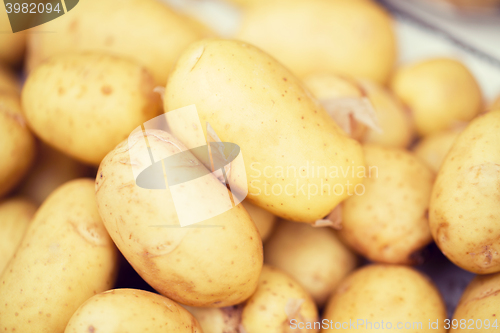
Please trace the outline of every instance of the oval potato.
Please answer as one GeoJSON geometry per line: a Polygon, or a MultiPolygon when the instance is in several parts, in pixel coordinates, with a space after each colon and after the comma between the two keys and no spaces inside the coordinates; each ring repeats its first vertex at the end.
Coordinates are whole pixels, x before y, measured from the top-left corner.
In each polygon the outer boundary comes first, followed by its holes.
{"type": "Polygon", "coordinates": [[[159,114],[161,106],[160,96],[153,91],[155,86],[152,77],[144,68],[128,60],[103,54],[91,53],[71,54],[54,57],[40,66],[30,74],[23,89],[22,97],[25,116],[29,125],[40,138],[57,149],[83,162],[98,165],[107,153],[127,137],[130,132],[137,126],[159,114]]]}
{"type": "Polygon", "coordinates": [[[113,284],[117,266],[117,256],[116,249],[104,227],[96,207],[93,181],[89,179],[79,179],[67,183],[56,190],[42,205],[36,213],[24,237],[20,246],[0,277],[0,331],[41,333],[50,332],[62,332],[72,315],[80,305],[93,295],[111,288],[113,284]]]}
{"type": "Polygon", "coordinates": [[[434,179],[434,175],[430,169],[409,152],[399,149],[381,147],[374,145],[365,145],[364,150],[369,175],[363,184],[364,192],[350,198],[343,203],[342,210],[342,228],[339,232],[340,236],[354,249],[364,256],[376,262],[399,264],[410,264],[418,262],[417,252],[432,241],[427,218],[430,197],[434,179]]]}
{"type": "Polygon", "coordinates": [[[21,197],[15,197],[6,200],[0,203],[0,275],[1,275],[9,261],[13,256],[18,247],[35,212],[37,207],[33,202],[21,197]]]}
{"type": "Polygon", "coordinates": [[[433,189],[430,204],[430,228],[435,241],[443,253],[454,263],[464,269],[479,274],[488,274],[500,271],[500,231],[498,224],[500,213],[500,206],[498,202],[500,191],[500,108],[479,117],[472,121],[459,136],[442,164],[433,189]]]}
{"type": "Polygon", "coordinates": [[[270,235],[277,220],[277,217],[273,214],[260,207],[256,206],[245,200],[242,202],[243,206],[255,224],[258,230],[260,235],[263,242],[268,239],[270,235]]]}
{"type": "MultiPolygon", "coordinates": [[[[263,261],[261,240],[257,229],[242,205],[238,205],[223,213],[188,227],[180,227],[177,209],[202,212],[211,210],[213,206],[218,206],[228,192],[227,188],[211,175],[195,189],[206,199],[194,200],[190,194],[187,200],[174,203],[170,189],[145,189],[136,185],[133,171],[140,172],[151,163],[148,151],[148,144],[155,156],[167,157],[185,150],[180,142],[169,133],[157,130],[146,130],[147,145],[140,129],[107,155],[101,164],[96,179],[96,196],[100,214],[108,231],[122,253],[142,278],[163,295],[178,302],[192,306],[211,306],[222,307],[237,304],[250,297],[256,287],[263,261]]],[[[188,164],[177,169],[179,174],[184,173],[194,177],[205,172],[205,166],[186,151],[188,164]]]]}
{"type": "MultiPolygon", "coordinates": [[[[244,168],[232,168],[230,178],[240,188],[248,186],[248,200],[280,217],[300,222],[312,223],[330,213],[337,204],[349,196],[348,191],[363,181],[354,171],[363,167],[364,163],[360,145],[346,135],[303,87],[302,83],[272,58],[257,48],[239,41],[210,39],[194,43],[184,51],[173,71],[167,85],[164,102],[166,113],[192,104],[196,105],[204,133],[208,122],[222,142],[231,142],[239,145],[245,163],[244,168]]],[[[170,121],[169,124],[173,134],[189,147],[193,148],[195,137],[188,135],[182,122],[170,121]]]]}
{"type": "Polygon", "coordinates": [[[358,78],[370,79],[380,83],[386,82],[391,74],[396,58],[396,42],[392,19],[387,12],[374,2],[366,1],[299,0],[294,1],[270,1],[251,7],[245,12],[238,39],[251,43],[269,53],[300,77],[317,72],[325,71],[348,75],[358,78]]]}
{"type": "Polygon", "coordinates": [[[357,330],[364,332],[380,332],[383,320],[384,330],[397,329],[398,322],[404,324],[409,323],[410,327],[397,330],[412,333],[432,332],[443,333],[447,331],[444,327],[444,321],[447,317],[445,305],[438,291],[429,278],[409,267],[392,265],[370,265],[357,270],[350,275],[341,283],[332,296],[323,315],[323,322],[327,321],[329,328],[322,328],[322,333],[336,331],[334,323],[355,323],[357,330]],[[437,329],[429,329],[429,320],[433,322],[438,321],[439,325],[437,329]]]}
{"type": "Polygon", "coordinates": [[[460,123],[469,121],[477,115],[482,109],[482,96],[480,88],[471,72],[459,61],[446,58],[435,58],[407,65],[397,70],[391,82],[391,88],[400,99],[409,106],[413,114],[416,128],[419,135],[424,136],[450,128],[460,123]]]}
{"type": "Polygon", "coordinates": [[[64,332],[69,333],[87,333],[91,332],[108,333],[122,332],[179,333],[203,333],[196,319],[182,307],[166,297],[146,291],[133,289],[114,289],[96,295],[87,300],[72,316],[64,332]]]}
{"type": "Polygon", "coordinates": [[[28,42],[28,68],[32,70],[52,56],[70,52],[95,51],[116,55],[133,60],[147,68],[158,85],[164,85],[173,64],[183,49],[196,40],[213,35],[210,31],[199,23],[189,18],[176,13],[165,4],[157,0],[86,0],[79,2],[74,9],[62,16],[41,26],[34,28],[34,32],[43,31],[57,31],[57,34],[31,33],[28,42]]]}

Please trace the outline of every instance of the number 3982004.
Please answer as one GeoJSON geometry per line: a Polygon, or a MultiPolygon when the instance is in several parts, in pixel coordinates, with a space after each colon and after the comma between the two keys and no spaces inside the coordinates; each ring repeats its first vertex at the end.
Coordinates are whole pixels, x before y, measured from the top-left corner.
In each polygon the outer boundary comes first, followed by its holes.
{"type": "Polygon", "coordinates": [[[28,13],[33,14],[50,13],[55,12],[60,13],[61,11],[59,3],[54,6],[50,3],[11,3],[5,3],[6,9],[8,14],[13,13],[28,13]]]}

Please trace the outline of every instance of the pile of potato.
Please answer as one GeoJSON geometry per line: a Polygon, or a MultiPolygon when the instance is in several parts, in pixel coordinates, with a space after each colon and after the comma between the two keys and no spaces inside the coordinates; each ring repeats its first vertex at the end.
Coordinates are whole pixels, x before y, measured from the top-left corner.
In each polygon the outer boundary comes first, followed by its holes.
{"type": "MultiPolygon", "coordinates": [[[[426,59],[412,64],[399,65],[393,19],[381,6],[369,0],[238,0],[243,19],[232,39],[221,39],[213,30],[157,0],[85,0],[64,16],[23,33],[0,33],[0,250],[0,332],[103,333],[147,332],[264,333],[325,332],[340,329],[379,331],[374,322],[386,329],[409,332],[499,331],[500,300],[500,103],[485,102],[476,79],[459,60],[447,58],[426,59]],[[178,178],[195,179],[209,170],[192,149],[200,139],[192,134],[198,124],[179,117],[169,117],[168,131],[141,126],[150,119],[195,104],[205,136],[207,122],[221,141],[238,144],[245,164],[232,165],[227,176],[236,189],[248,188],[245,202],[190,227],[179,226],[179,209],[206,214],[228,197],[229,189],[213,174],[199,183],[195,190],[181,187],[182,201],[176,200],[166,184],[160,190],[138,187],[136,177],[155,161],[184,153],[175,166],[178,178]],[[411,266],[425,261],[422,251],[433,241],[453,264],[478,275],[466,289],[452,319],[448,318],[443,298],[431,280],[411,266]],[[139,289],[135,284],[116,288],[122,256],[156,293],[139,289]],[[22,89],[16,72],[27,75],[22,89]]],[[[0,11],[0,32],[9,29],[6,13],[0,11]]]]}

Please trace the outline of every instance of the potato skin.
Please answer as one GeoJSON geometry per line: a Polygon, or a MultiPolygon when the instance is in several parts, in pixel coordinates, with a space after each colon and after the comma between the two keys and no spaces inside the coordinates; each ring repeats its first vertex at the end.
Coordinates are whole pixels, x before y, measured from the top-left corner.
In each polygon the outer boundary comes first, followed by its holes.
{"type": "Polygon", "coordinates": [[[35,155],[35,141],[32,134],[27,127],[21,112],[21,106],[18,95],[0,92],[0,162],[0,197],[4,196],[17,185],[27,172],[31,165],[35,155]]]}
{"type": "Polygon", "coordinates": [[[166,332],[173,333],[202,333],[202,330],[195,318],[181,306],[166,297],[146,291],[133,289],[114,289],[96,295],[87,300],[73,315],[64,332],[69,333],[86,333],[90,332],[109,333],[119,332],[124,333],[141,332],[162,333],[166,332]]]}
{"type": "Polygon", "coordinates": [[[272,1],[251,7],[245,13],[240,31],[236,38],[253,44],[267,52],[281,62],[299,77],[322,71],[330,72],[373,80],[379,83],[384,83],[388,80],[396,59],[396,42],[392,19],[380,6],[370,1],[295,0],[297,1],[272,1]]]}
{"type": "Polygon", "coordinates": [[[23,89],[22,98],[25,116],[29,125],[40,138],[57,149],[85,163],[98,165],[104,156],[126,137],[137,126],[159,114],[161,106],[160,96],[153,91],[155,86],[152,77],[144,68],[128,60],[109,55],[94,53],[60,55],[50,59],[30,74],[23,89]]]}
{"type": "Polygon", "coordinates": [[[155,0],[87,0],[81,2],[72,10],[63,16],[34,29],[35,31],[42,30],[58,31],[57,36],[48,34],[38,33],[30,34],[28,44],[28,68],[32,70],[45,60],[55,55],[70,52],[95,51],[116,55],[131,59],[144,66],[151,72],[157,85],[164,85],[173,64],[183,49],[196,40],[213,35],[210,31],[199,23],[194,21],[175,12],[162,2],[155,0]]]}
{"type": "Polygon", "coordinates": [[[364,194],[354,196],[345,201],[342,208],[342,228],[339,232],[340,236],[353,248],[361,254],[373,261],[384,263],[401,264],[413,264],[417,261],[413,254],[432,241],[427,219],[427,214],[434,176],[431,170],[410,153],[404,150],[391,148],[385,148],[374,145],[364,145],[364,152],[368,167],[371,172],[364,183],[365,190],[364,194]]]}
{"type": "Polygon", "coordinates": [[[290,330],[290,321],[294,319],[298,322],[304,323],[317,321],[318,314],[317,309],[311,296],[294,280],[286,274],[279,270],[268,265],[264,265],[259,281],[259,285],[256,291],[243,307],[241,326],[246,333],[277,333],[288,332],[313,333],[319,331],[316,329],[290,330]],[[296,313],[287,313],[290,309],[292,304],[298,301],[303,301],[296,313]]]}
{"type": "Polygon", "coordinates": [[[500,273],[489,275],[477,276],[473,279],[464,292],[461,298],[453,316],[458,322],[457,328],[450,327],[450,333],[470,332],[470,329],[460,329],[460,320],[466,320],[467,328],[473,322],[475,324],[470,327],[478,328],[481,322],[483,329],[479,332],[494,330],[498,330],[491,326],[496,320],[496,325],[499,325],[500,310],[500,301],[498,296],[500,292],[499,286],[500,284],[500,273]],[[490,328],[486,329],[485,320],[489,320],[490,324],[490,328]]]}
{"type": "MultiPolygon", "coordinates": [[[[320,105],[291,73],[272,58],[257,48],[239,41],[210,39],[194,43],[184,51],[168,80],[164,101],[166,113],[195,103],[204,132],[207,121],[222,141],[239,144],[244,159],[248,192],[247,200],[281,217],[300,222],[312,223],[330,213],[338,203],[348,197],[348,192],[363,180],[353,171],[363,166],[364,162],[359,143],[347,137],[320,105]],[[331,166],[344,171],[345,177],[341,172],[331,177],[331,166]],[[307,168],[318,170],[314,176],[302,176],[307,172],[307,168]]],[[[189,147],[192,139],[185,134],[183,127],[174,122],[170,124],[173,134],[189,147]]],[[[234,168],[233,180],[238,185],[245,178],[237,175],[244,170],[234,168]]]]}
{"type": "Polygon", "coordinates": [[[241,313],[243,308],[242,304],[234,306],[221,308],[212,308],[192,307],[184,306],[197,320],[203,330],[203,333],[240,333],[241,313]]]}
{"type": "Polygon", "coordinates": [[[340,241],[334,231],[330,228],[315,228],[307,224],[284,221],[280,221],[264,248],[264,255],[266,264],[276,267],[288,274],[303,286],[312,297],[319,307],[323,306],[330,295],[344,277],[354,269],[357,263],[356,255],[340,241]]]}
{"type": "Polygon", "coordinates": [[[93,295],[108,289],[113,285],[116,272],[117,253],[114,245],[101,222],[95,202],[93,181],[89,179],[79,179],[67,183],[59,188],[44,202],[35,215],[17,252],[0,277],[0,330],[7,331],[42,333],[62,332],[71,316],[81,304],[93,295]]]}
{"type": "MultiPolygon", "coordinates": [[[[369,265],[355,271],[342,282],[332,296],[322,317],[334,323],[354,321],[361,319],[365,321],[391,323],[392,329],[396,328],[397,322],[421,322],[423,326],[403,330],[410,333],[433,332],[447,332],[442,324],[447,317],[445,305],[438,291],[429,278],[409,267],[393,265],[369,265]],[[438,320],[440,324],[437,330],[428,328],[429,318],[433,321],[438,320]]],[[[365,325],[356,327],[363,332],[378,332],[382,329],[369,328],[365,325]]],[[[322,333],[337,331],[334,329],[322,329],[322,333]]]]}
{"type": "Polygon", "coordinates": [[[2,32],[0,35],[0,64],[9,65],[19,65],[22,61],[26,45],[26,41],[27,33],[24,32],[12,33],[12,30],[5,7],[2,6],[2,10],[0,10],[0,31],[2,32]]]}
{"type": "MultiPolygon", "coordinates": [[[[151,163],[147,154],[147,147],[140,131],[132,134],[130,148],[127,141],[123,142],[107,155],[101,164],[96,179],[96,196],[100,214],[108,231],[122,253],[141,276],[154,288],[162,294],[178,302],[192,306],[211,306],[222,307],[237,304],[250,297],[256,287],[263,261],[262,245],[258,231],[241,204],[221,214],[187,228],[175,227],[180,225],[170,190],[153,190],[141,188],[135,184],[132,167],[140,171],[151,163]]],[[[150,145],[158,156],[170,156],[179,152],[183,145],[170,134],[157,130],[147,130],[147,137],[150,145]]],[[[211,177],[198,191],[206,194],[207,202],[184,202],[186,209],[209,210],[212,202],[216,203],[227,190],[215,177],[211,177]]],[[[194,164],[180,169],[180,172],[197,172],[206,168],[191,155],[190,159],[194,164]]]]}
{"type": "Polygon", "coordinates": [[[263,242],[267,240],[271,234],[272,231],[277,220],[277,217],[273,214],[269,212],[264,209],[259,207],[252,204],[249,201],[245,200],[241,203],[245,209],[250,216],[252,220],[255,224],[258,230],[260,235],[263,242]]]}
{"type": "Polygon", "coordinates": [[[456,140],[441,167],[434,186],[430,203],[430,228],[435,241],[443,253],[454,263],[464,269],[479,274],[486,274],[500,271],[500,231],[498,227],[498,220],[500,216],[500,206],[497,201],[500,194],[500,110],[495,110],[478,117],[469,124],[456,140]]]}
{"type": "Polygon", "coordinates": [[[0,203],[0,275],[1,275],[9,261],[13,256],[16,251],[37,208],[33,202],[21,197],[15,197],[6,200],[0,203]]]}
{"type": "Polygon", "coordinates": [[[470,121],[482,110],[482,97],[479,85],[470,71],[459,61],[446,58],[436,58],[407,65],[397,70],[391,82],[391,88],[400,99],[409,106],[413,113],[416,129],[419,135],[424,136],[453,127],[457,123],[470,121]]]}
{"type": "Polygon", "coordinates": [[[19,95],[21,90],[20,88],[20,84],[15,76],[13,72],[12,73],[9,69],[2,67],[0,64],[0,93],[9,93],[19,95]]]}

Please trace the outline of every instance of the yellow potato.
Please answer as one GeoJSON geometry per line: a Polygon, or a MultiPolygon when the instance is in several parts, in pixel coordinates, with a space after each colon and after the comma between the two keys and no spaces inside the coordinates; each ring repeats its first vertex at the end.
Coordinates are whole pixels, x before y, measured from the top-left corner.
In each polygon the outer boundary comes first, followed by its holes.
{"type": "Polygon", "coordinates": [[[86,176],[90,176],[91,172],[90,168],[65,155],[45,144],[39,143],[37,156],[30,171],[16,191],[16,193],[30,199],[40,205],[56,188],[69,181],[77,178],[81,178],[86,176]]]}
{"type": "Polygon", "coordinates": [[[322,333],[332,331],[338,331],[341,327],[362,332],[373,332],[388,331],[417,333],[430,332],[443,333],[447,331],[443,326],[443,322],[447,318],[445,305],[438,291],[431,281],[424,275],[409,267],[392,265],[369,265],[354,272],[341,283],[332,296],[323,315],[322,326],[322,333]],[[429,323],[437,320],[439,324],[438,329],[429,329],[429,323]]]}
{"type": "Polygon", "coordinates": [[[244,17],[238,39],[254,44],[275,57],[298,76],[303,76],[316,72],[328,71],[373,80],[380,83],[386,82],[393,68],[396,58],[396,42],[392,19],[379,5],[370,1],[290,0],[268,2],[249,8],[244,17]]]}
{"type": "Polygon", "coordinates": [[[412,109],[417,133],[423,136],[450,128],[459,123],[469,121],[477,115],[482,109],[482,97],[479,85],[469,70],[459,61],[446,58],[436,58],[408,65],[399,69],[394,76],[391,83],[392,89],[399,98],[412,109]]]}
{"type": "Polygon", "coordinates": [[[492,103],[489,109],[491,110],[500,109],[500,96],[498,96],[496,100],[492,103]]]}
{"type": "Polygon", "coordinates": [[[452,148],[446,157],[441,167],[434,186],[430,203],[430,228],[435,241],[443,253],[454,263],[464,269],[479,274],[486,274],[500,271],[500,230],[498,226],[498,219],[500,215],[500,207],[498,199],[500,194],[500,108],[479,117],[472,121],[456,140],[452,148]]]}
{"type": "Polygon", "coordinates": [[[175,12],[159,0],[86,0],[80,2],[75,8],[63,16],[34,29],[36,31],[53,31],[58,32],[53,34],[43,33],[32,33],[29,38],[28,45],[28,67],[32,69],[51,56],[63,53],[79,51],[99,51],[118,55],[134,60],[148,69],[152,74],[157,85],[164,85],[173,64],[182,50],[192,42],[212,34],[199,23],[194,21],[175,12]]]}
{"type": "Polygon", "coordinates": [[[254,205],[247,201],[242,201],[243,206],[254,222],[258,230],[261,237],[262,241],[265,241],[270,235],[276,222],[277,218],[275,215],[261,208],[254,205]]]}
{"type": "Polygon", "coordinates": [[[87,300],[73,315],[64,332],[69,333],[87,333],[91,332],[108,333],[122,332],[179,333],[202,333],[200,326],[194,317],[178,304],[163,296],[149,292],[133,289],[115,289],[98,294],[87,300]]]}
{"type": "MultiPolygon", "coordinates": [[[[245,164],[244,168],[233,167],[229,177],[240,189],[248,185],[248,200],[278,216],[295,221],[311,223],[329,214],[337,204],[349,196],[362,180],[357,171],[365,167],[360,144],[345,135],[319,104],[292,74],[268,55],[253,46],[237,41],[209,39],[192,44],[182,55],[171,75],[165,93],[165,111],[171,111],[195,103],[205,135],[207,122],[223,142],[231,142],[239,145],[245,164]]],[[[195,137],[187,134],[181,120],[169,122],[172,132],[187,146],[193,149],[195,137]]]]}
{"type": "Polygon", "coordinates": [[[8,199],[0,203],[0,276],[11,258],[12,258],[20,243],[31,220],[36,210],[36,205],[32,202],[26,199],[19,197],[8,199]]]}
{"type": "MultiPolygon", "coordinates": [[[[255,290],[262,265],[262,243],[257,229],[242,205],[238,205],[220,214],[188,227],[180,227],[178,215],[190,211],[210,213],[213,207],[219,207],[229,190],[212,175],[200,178],[194,193],[190,192],[193,188],[183,186],[174,193],[186,195],[174,203],[174,198],[170,189],[147,189],[136,186],[133,173],[138,174],[151,164],[145,139],[140,129],[105,157],[98,171],[96,182],[97,203],[106,228],[122,253],[145,281],[162,294],[183,304],[194,306],[214,306],[221,307],[237,304],[248,298],[255,290]]],[[[147,130],[146,135],[153,154],[160,159],[182,152],[183,145],[169,133],[157,130],[147,130]]],[[[206,167],[188,152],[184,152],[188,164],[177,169],[178,175],[187,175],[194,179],[196,175],[207,173],[206,167]]]]}
{"type": "Polygon", "coordinates": [[[160,113],[161,103],[159,95],[154,92],[154,82],[149,73],[142,67],[128,60],[108,55],[93,53],[69,54],[56,57],[46,62],[30,74],[23,89],[22,98],[24,111],[28,124],[39,137],[50,145],[71,156],[86,163],[98,165],[104,156],[126,137],[137,126],[160,113]]]}
{"type": "Polygon", "coordinates": [[[18,81],[14,74],[9,70],[0,66],[0,93],[9,93],[19,95],[20,91],[20,86],[18,81]]]}
{"type": "Polygon", "coordinates": [[[413,149],[414,154],[424,162],[437,174],[446,156],[456,139],[463,129],[461,126],[457,128],[449,129],[432,134],[421,139],[421,140],[413,149]]]}
{"type": "Polygon", "coordinates": [[[301,285],[284,273],[275,268],[265,265],[262,270],[257,290],[247,302],[244,306],[241,319],[241,327],[244,333],[271,333],[294,332],[306,333],[319,332],[313,327],[318,318],[318,312],[313,300],[309,294],[303,289],[301,285]],[[305,329],[299,329],[299,325],[304,325],[305,329]]]}
{"type": "Polygon", "coordinates": [[[365,191],[345,201],[342,208],[342,228],[339,234],[349,245],[361,254],[373,261],[385,263],[402,264],[409,264],[416,263],[419,259],[416,255],[420,249],[432,241],[427,218],[429,201],[434,179],[434,175],[430,169],[409,152],[403,150],[391,148],[385,148],[373,145],[365,145],[364,151],[369,174],[364,184],[365,191]]]}
{"type": "Polygon", "coordinates": [[[62,332],[72,315],[80,305],[93,295],[111,288],[114,282],[117,257],[116,249],[104,227],[96,207],[93,181],[89,179],[80,179],[65,184],[58,189],[44,202],[35,215],[20,246],[0,277],[0,331],[40,333],[45,332],[62,332]]]}
{"type": "Polygon", "coordinates": [[[500,273],[490,275],[478,276],[472,281],[464,292],[456,309],[451,321],[446,323],[450,329],[450,333],[470,332],[471,329],[481,332],[496,332],[500,326],[500,302],[499,297],[500,273]]]}
{"type": "Polygon", "coordinates": [[[313,298],[318,306],[323,306],[327,299],[343,278],[354,269],[357,263],[357,258],[345,245],[341,243],[337,236],[331,228],[315,228],[307,224],[281,221],[264,247],[265,260],[266,264],[276,267],[287,273],[303,286],[313,298]]]}
{"type": "Polygon", "coordinates": [[[220,308],[208,308],[192,307],[184,306],[197,320],[203,330],[203,333],[241,333],[240,329],[241,319],[242,305],[220,308]]]}
{"type": "Polygon", "coordinates": [[[0,64],[15,65],[20,64],[22,61],[25,49],[26,43],[26,39],[27,35],[25,32],[21,32],[13,33],[10,24],[6,10],[6,8],[2,5],[0,12],[0,64]]]}
{"type": "Polygon", "coordinates": [[[28,170],[31,165],[35,155],[35,142],[33,137],[26,125],[21,112],[21,106],[18,95],[6,93],[0,93],[0,167],[0,198],[16,186],[28,170]]]}

